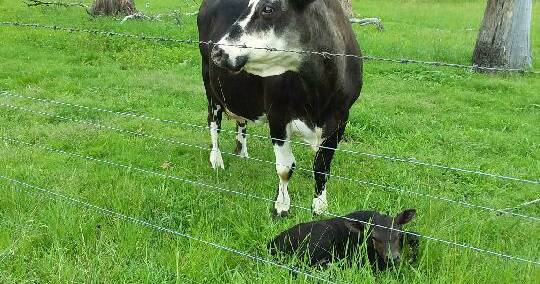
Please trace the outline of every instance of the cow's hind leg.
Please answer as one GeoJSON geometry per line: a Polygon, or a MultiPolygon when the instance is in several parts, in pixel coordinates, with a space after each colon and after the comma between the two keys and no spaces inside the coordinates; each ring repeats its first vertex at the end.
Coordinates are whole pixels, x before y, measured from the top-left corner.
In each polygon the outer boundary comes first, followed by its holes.
{"type": "Polygon", "coordinates": [[[210,131],[212,144],[212,149],[210,155],[210,162],[213,169],[221,168],[224,169],[224,164],[221,152],[219,148],[219,134],[221,130],[221,125],[223,112],[223,108],[219,104],[215,104],[209,101],[208,112],[208,123],[210,131]]]}
{"type": "Polygon", "coordinates": [[[235,153],[241,157],[243,158],[247,158],[249,157],[247,149],[247,122],[245,121],[237,121],[236,130],[236,148],[235,153]]]}
{"type": "Polygon", "coordinates": [[[326,138],[317,152],[315,158],[314,163],[315,193],[312,205],[312,210],[315,215],[320,215],[328,212],[328,206],[326,189],[326,185],[330,171],[331,163],[337,147],[344,133],[345,125],[340,125],[332,131],[330,136],[326,138]]]}

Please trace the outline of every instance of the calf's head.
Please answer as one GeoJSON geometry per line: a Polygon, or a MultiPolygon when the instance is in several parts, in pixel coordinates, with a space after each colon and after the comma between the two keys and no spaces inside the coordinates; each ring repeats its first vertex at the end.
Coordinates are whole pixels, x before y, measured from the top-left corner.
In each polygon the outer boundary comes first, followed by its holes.
{"type": "MultiPolygon", "coordinates": [[[[300,41],[308,27],[304,13],[314,0],[250,0],[247,8],[221,39],[213,48],[211,58],[215,65],[228,69],[233,72],[244,70],[249,73],[265,77],[283,74],[288,71],[298,71],[301,63],[301,54],[279,51],[271,51],[267,49],[282,50],[301,50],[300,41]],[[256,48],[241,48],[243,46],[256,48]]],[[[317,21],[312,21],[311,26],[317,25],[317,21]]]]}
{"type": "MultiPolygon", "coordinates": [[[[402,227],[405,224],[409,223],[416,215],[416,210],[412,209],[408,209],[399,214],[395,217],[381,214],[376,214],[370,222],[373,226],[367,231],[369,235],[366,239],[368,247],[374,249],[378,263],[384,266],[391,264],[397,265],[401,260],[400,249],[400,238],[402,227]]],[[[346,224],[349,229],[359,234],[364,234],[365,225],[359,222],[350,221],[346,221],[346,224]]]]}

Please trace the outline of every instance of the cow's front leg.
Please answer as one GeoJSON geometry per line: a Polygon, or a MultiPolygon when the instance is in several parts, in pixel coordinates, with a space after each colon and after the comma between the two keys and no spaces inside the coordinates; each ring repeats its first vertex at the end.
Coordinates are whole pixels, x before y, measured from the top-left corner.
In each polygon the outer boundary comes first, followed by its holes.
{"type": "Polygon", "coordinates": [[[236,148],[235,153],[241,157],[243,158],[247,158],[249,157],[247,149],[247,122],[245,121],[237,121],[236,130],[236,148]]]}
{"type": "Polygon", "coordinates": [[[274,214],[279,217],[283,217],[287,216],[290,208],[291,202],[288,190],[288,184],[294,170],[295,164],[295,160],[289,140],[289,135],[284,135],[281,137],[272,137],[272,139],[276,160],[276,170],[279,177],[279,187],[278,185],[276,200],[274,204],[274,214]]]}
{"type": "Polygon", "coordinates": [[[341,140],[345,127],[343,126],[335,129],[330,136],[326,138],[317,152],[315,158],[314,165],[315,191],[315,195],[313,201],[312,208],[314,215],[320,215],[328,212],[328,205],[326,188],[326,184],[328,180],[328,176],[330,173],[330,169],[332,160],[339,142],[341,140]]]}
{"type": "Polygon", "coordinates": [[[222,119],[223,109],[220,105],[216,104],[209,104],[208,112],[208,123],[210,131],[212,144],[212,149],[210,155],[210,162],[213,169],[221,168],[224,169],[224,165],[221,152],[219,148],[219,134],[221,130],[221,125],[222,119]]]}

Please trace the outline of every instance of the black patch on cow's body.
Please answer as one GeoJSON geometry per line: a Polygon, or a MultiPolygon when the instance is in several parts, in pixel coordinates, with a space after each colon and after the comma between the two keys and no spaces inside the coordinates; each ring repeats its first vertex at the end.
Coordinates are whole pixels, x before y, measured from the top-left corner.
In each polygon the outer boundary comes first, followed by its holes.
{"type": "Polygon", "coordinates": [[[239,39],[242,36],[243,32],[242,28],[237,24],[236,24],[232,26],[228,35],[229,39],[234,41],[235,40],[239,39]]]}

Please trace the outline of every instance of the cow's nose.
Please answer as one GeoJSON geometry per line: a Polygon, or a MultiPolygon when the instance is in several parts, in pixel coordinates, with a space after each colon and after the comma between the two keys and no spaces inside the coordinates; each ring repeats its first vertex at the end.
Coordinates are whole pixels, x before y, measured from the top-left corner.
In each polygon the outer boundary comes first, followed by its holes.
{"type": "Polygon", "coordinates": [[[211,57],[215,65],[223,67],[224,61],[226,61],[226,56],[225,52],[222,48],[218,46],[214,46],[214,47],[212,50],[211,57]]]}
{"type": "Polygon", "coordinates": [[[400,256],[395,256],[397,257],[394,257],[392,261],[394,265],[395,265],[399,264],[401,259],[400,260],[400,256]]]}

